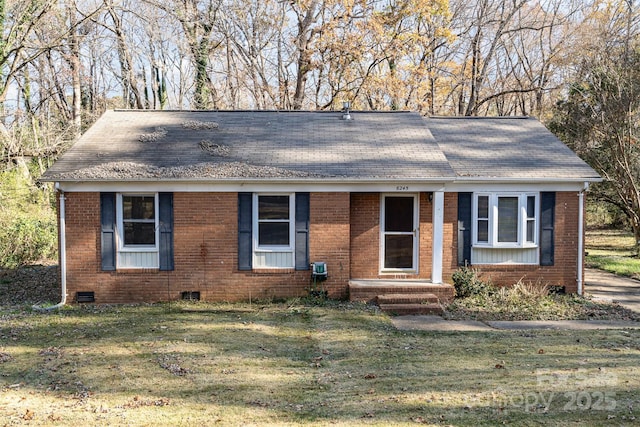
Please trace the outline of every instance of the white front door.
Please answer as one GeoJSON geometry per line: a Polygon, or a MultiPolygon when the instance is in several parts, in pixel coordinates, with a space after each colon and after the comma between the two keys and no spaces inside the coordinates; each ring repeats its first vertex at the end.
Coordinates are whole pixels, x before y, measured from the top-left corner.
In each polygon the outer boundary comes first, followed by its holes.
{"type": "Polygon", "coordinates": [[[418,211],[418,196],[404,194],[402,195],[382,195],[381,224],[381,238],[380,263],[382,272],[399,272],[416,273],[418,264],[418,228],[419,224],[418,211]]]}

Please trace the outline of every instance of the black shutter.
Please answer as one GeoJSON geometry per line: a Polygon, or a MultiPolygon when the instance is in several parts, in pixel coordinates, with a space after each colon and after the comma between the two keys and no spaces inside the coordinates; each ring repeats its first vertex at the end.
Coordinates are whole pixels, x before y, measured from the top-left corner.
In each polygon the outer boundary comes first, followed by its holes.
{"type": "Polygon", "coordinates": [[[472,236],[471,232],[472,228],[472,193],[462,192],[458,194],[458,243],[457,247],[458,251],[458,266],[470,265],[471,261],[471,248],[472,236]]]}
{"type": "Polygon", "coordinates": [[[159,224],[160,229],[159,252],[159,270],[164,271],[170,271],[174,270],[173,226],[174,219],[173,212],[173,193],[159,193],[159,224]]]}
{"type": "Polygon", "coordinates": [[[540,232],[540,265],[545,266],[550,266],[554,265],[554,234],[555,212],[555,206],[556,192],[541,192],[541,199],[540,232]]]}
{"type": "Polygon", "coordinates": [[[100,193],[101,225],[101,269],[104,271],[116,271],[116,240],[115,236],[116,228],[116,197],[115,193],[100,193]]]}
{"type": "Polygon", "coordinates": [[[238,270],[252,270],[252,193],[238,193],[238,270]]]}
{"type": "Polygon", "coordinates": [[[309,193],[296,193],[295,198],[295,270],[309,270],[310,266],[309,259],[309,234],[310,212],[310,197],[309,193]]]}

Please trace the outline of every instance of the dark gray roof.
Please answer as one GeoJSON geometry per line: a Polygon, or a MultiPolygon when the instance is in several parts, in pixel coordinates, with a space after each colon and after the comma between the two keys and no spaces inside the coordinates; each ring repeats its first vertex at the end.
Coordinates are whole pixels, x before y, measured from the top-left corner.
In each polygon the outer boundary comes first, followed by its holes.
{"type": "Polygon", "coordinates": [[[426,119],[428,127],[459,178],[549,179],[568,180],[600,180],[599,175],[588,165],[549,131],[537,119],[524,117],[454,117],[442,118],[438,117],[426,119]]]}
{"type": "Polygon", "coordinates": [[[341,112],[311,112],[239,111],[233,112],[185,111],[108,111],[45,174],[44,179],[60,181],[100,180],[284,178],[306,178],[316,180],[331,178],[388,180],[399,179],[432,179],[453,178],[453,172],[420,115],[413,113],[388,113],[378,112],[352,113],[353,121],[342,120],[341,112]]]}
{"type": "Polygon", "coordinates": [[[317,181],[337,179],[347,181],[371,180],[380,182],[398,180],[453,181],[458,177],[576,179],[596,179],[598,175],[539,123],[533,119],[457,119],[425,119],[415,112],[351,112],[352,120],[342,120],[342,112],[211,111],[107,111],[44,175],[43,180],[56,181],[232,180],[253,179],[276,181],[286,179],[317,181]]]}

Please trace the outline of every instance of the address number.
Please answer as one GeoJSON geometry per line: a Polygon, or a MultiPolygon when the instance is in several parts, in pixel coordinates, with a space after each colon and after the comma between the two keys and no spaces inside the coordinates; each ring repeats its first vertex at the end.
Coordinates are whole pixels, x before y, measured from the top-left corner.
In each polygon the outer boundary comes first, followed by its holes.
{"type": "Polygon", "coordinates": [[[398,186],[396,186],[396,191],[408,191],[409,189],[409,187],[408,186],[400,185],[398,186]]]}

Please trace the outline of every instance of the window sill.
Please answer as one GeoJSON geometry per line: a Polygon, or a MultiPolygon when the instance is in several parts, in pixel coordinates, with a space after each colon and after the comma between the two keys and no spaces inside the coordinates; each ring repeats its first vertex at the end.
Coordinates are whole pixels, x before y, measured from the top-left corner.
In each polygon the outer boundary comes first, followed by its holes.
{"type": "Polygon", "coordinates": [[[472,245],[473,250],[474,249],[536,249],[540,246],[536,245],[514,246],[512,245],[483,245],[476,244],[472,245]]]}
{"type": "Polygon", "coordinates": [[[127,267],[125,268],[118,268],[114,271],[111,271],[112,274],[156,274],[160,272],[159,268],[139,267],[140,268],[132,267],[127,267]]]}
{"type": "Polygon", "coordinates": [[[282,268],[267,268],[263,267],[261,268],[255,268],[251,270],[251,273],[256,274],[266,275],[269,274],[278,274],[276,275],[285,274],[292,274],[296,272],[295,268],[288,268],[290,267],[282,268]]]}

